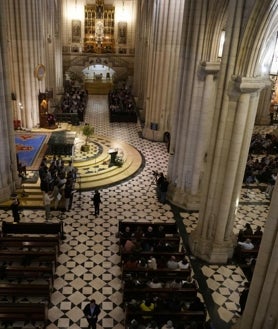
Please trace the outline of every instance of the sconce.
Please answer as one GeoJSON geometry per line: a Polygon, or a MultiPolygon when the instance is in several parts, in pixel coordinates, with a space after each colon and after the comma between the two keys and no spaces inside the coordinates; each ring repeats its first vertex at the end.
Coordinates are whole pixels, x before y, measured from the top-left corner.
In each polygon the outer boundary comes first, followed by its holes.
{"type": "Polygon", "coordinates": [[[24,107],[23,106],[21,102],[19,102],[18,105],[19,105],[19,109],[22,110],[23,110],[24,107]]]}

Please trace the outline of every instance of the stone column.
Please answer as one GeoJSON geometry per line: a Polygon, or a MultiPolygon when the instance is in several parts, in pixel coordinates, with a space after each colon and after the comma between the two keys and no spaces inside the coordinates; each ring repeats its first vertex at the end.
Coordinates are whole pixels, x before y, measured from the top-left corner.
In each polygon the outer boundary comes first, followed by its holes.
{"type": "Polygon", "coordinates": [[[269,125],[271,120],[270,119],[270,104],[271,102],[272,88],[270,80],[268,85],[261,91],[260,98],[258,106],[257,114],[255,124],[258,125],[269,125]]]}
{"type": "Polygon", "coordinates": [[[1,115],[0,126],[0,148],[1,152],[0,163],[0,202],[9,199],[11,193],[15,192],[15,189],[20,182],[17,173],[17,165],[15,153],[15,143],[13,127],[13,112],[11,96],[10,82],[9,78],[10,76],[8,68],[8,51],[7,53],[8,45],[6,36],[6,32],[8,27],[5,17],[5,12],[4,3],[3,0],[0,4],[0,111],[1,115]]]}
{"type": "Polygon", "coordinates": [[[39,82],[34,73],[36,68],[40,63],[46,65],[47,74],[50,76],[54,73],[49,70],[46,64],[47,52],[46,48],[49,31],[47,22],[52,14],[51,7],[54,2],[53,0],[22,0],[20,1],[14,0],[4,1],[5,10],[9,26],[6,32],[9,40],[9,45],[8,49],[9,55],[9,68],[11,76],[11,88],[16,96],[18,106],[17,119],[21,120],[23,127],[29,129],[36,126],[39,122],[38,95],[40,91],[45,91],[46,87],[45,83],[45,79],[39,82]]]}
{"type": "Polygon", "coordinates": [[[247,302],[243,315],[232,328],[235,329],[277,329],[277,325],[278,321],[277,316],[277,306],[278,284],[277,278],[278,268],[278,241],[277,230],[278,224],[277,220],[278,208],[278,183],[276,182],[272,196],[268,217],[266,222],[258,256],[255,268],[253,275],[247,302]]]}
{"type": "MultiPolygon", "coordinates": [[[[188,209],[195,210],[199,209],[200,195],[199,191],[204,169],[203,167],[207,157],[206,151],[207,151],[212,126],[217,86],[217,74],[220,69],[220,62],[202,62],[199,69],[199,77],[200,81],[204,81],[203,91],[201,96],[202,100],[198,131],[198,139],[195,145],[195,150],[192,154],[192,159],[193,163],[192,167],[187,166],[185,173],[184,170],[184,159],[181,158],[187,153],[188,147],[188,142],[193,142],[189,135],[187,138],[186,144],[179,139],[176,143],[172,143],[170,155],[171,155],[169,165],[169,174],[171,181],[168,196],[168,200],[177,205],[188,209]],[[175,148],[179,150],[174,158],[175,148]]],[[[187,114],[181,111],[179,118],[181,121],[183,116],[187,117],[187,114]]]]}
{"type": "MultiPolygon", "coordinates": [[[[57,1],[48,0],[49,2],[46,9],[47,11],[46,17],[49,17],[46,21],[46,48],[45,46],[46,53],[45,64],[48,72],[51,72],[51,74],[47,74],[45,78],[45,84],[46,88],[53,90],[54,98],[57,93],[63,92],[63,69],[62,54],[61,31],[61,24],[62,20],[61,9],[61,1],[55,2],[57,1]]],[[[53,101],[50,100],[52,105],[53,101]]]]}
{"type": "Polygon", "coordinates": [[[136,50],[134,68],[133,91],[136,100],[136,104],[139,111],[140,118],[145,121],[145,97],[147,82],[147,72],[146,68],[148,65],[148,59],[147,54],[150,41],[150,37],[149,34],[151,30],[152,18],[154,3],[153,1],[142,0],[137,2],[137,13],[136,30],[136,50]]]}
{"type": "Polygon", "coordinates": [[[147,88],[145,97],[146,99],[146,107],[145,126],[143,130],[143,136],[148,139],[159,141],[163,141],[163,136],[165,132],[170,130],[171,112],[175,105],[175,95],[177,80],[179,73],[179,60],[181,41],[182,24],[176,24],[183,21],[184,1],[174,1],[166,0],[164,1],[156,1],[153,13],[152,21],[153,25],[150,32],[149,49],[147,56],[147,88]]]}
{"type": "Polygon", "coordinates": [[[198,224],[196,230],[191,233],[189,240],[191,250],[195,256],[212,263],[226,263],[228,259],[232,257],[234,248],[233,224],[239,199],[249,147],[251,139],[259,97],[259,90],[265,87],[265,80],[235,77],[229,84],[228,96],[225,102],[227,107],[227,111],[223,110],[222,120],[220,117],[218,130],[215,141],[215,145],[211,145],[209,152],[208,163],[206,174],[202,188],[203,194],[201,202],[198,224]]]}

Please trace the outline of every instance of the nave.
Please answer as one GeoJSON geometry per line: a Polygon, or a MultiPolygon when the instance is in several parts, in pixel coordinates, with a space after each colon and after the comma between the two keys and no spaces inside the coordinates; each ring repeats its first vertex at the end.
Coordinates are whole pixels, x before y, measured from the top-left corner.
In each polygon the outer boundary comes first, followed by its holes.
{"type": "MultiPolygon", "coordinates": [[[[71,211],[63,214],[53,211],[52,221],[63,221],[66,238],[61,245],[61,252],[58,258],[58,263],[48,316],[49,322],[47,329],[68,329],[87,328],[87,322],[83,315],[82,309],[92,297],[100,304],[102,311],[99,318],[98,328],[124,328],[124,314],[122,306],[120,257],[117,234],[119,220],[125,221],[172,222],[176,221],[185,243],[188,234],[195,228],[198,214],[179,209],[167,203],[164,205],[157,202],[153,174],[154,169],[167,174],[168,154],[165,144],[141,139],[141,127],[140,123],[109,123],[108,116],[107,101],[105,96],[90,96],[85,121],[93,125],[96,134],[123,141],[130,144],[136,148],[143,154],[145,165],[138,175],[129,180],[118,185],[106,187],[100,190],[102,200],[100,216],[96,218],[93,214],[92,192],[84,192],[75,194],[73,206],[71,211]]],[[[235,322],[238,316],[239,304],[238,305],[239,293],[244,287],[245,277],[241,269],[235,264],[230,264],[226,266],[207,265],[192,258],[192,265],[215,329],[230,328],[231,324],[235,322]]],[[[258,225],[264,226],[267,215],[269,202],[259,188],[255,186],[251,189],[243,189],[234,227],[234,234],[243,228],[246,222],[250,223],[253,229],[258,225]]],[[[24,210],[22,221],[45,222],[44,210],[24,210]]],[[[0,210],[1,220],[12,221],[11,212],[0,210]]],[[[29,324],[15,323],[13,328],[34,328],[29,324]]]]}

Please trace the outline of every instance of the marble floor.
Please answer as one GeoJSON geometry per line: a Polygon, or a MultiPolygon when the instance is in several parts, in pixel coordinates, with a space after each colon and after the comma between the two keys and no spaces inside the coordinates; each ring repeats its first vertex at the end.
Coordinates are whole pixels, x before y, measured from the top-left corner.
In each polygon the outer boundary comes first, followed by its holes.
{"type": "MultiPolygon", "coordinates": [[[[53,211],[51,221],[64,221],[65,239],[62,243],[55,275],[54,287],[49,305],[47,329],[79,329],[87,328],[87,322],[83,315],[82,309],[91,298],[95,298],[101,309],[97,329],[105,328],[124,329],[124,312],[122,306],[120,255],[117,234],[119,221],[123,220],[162,222],[176,221],[180,229],[180,233],[184,235],[190,234],[196,225],[198,218],[198,213],[190,213],[166,203],[164,205],[157,202],[153,174],[153,169],[167,174],[168,155],[165,144],[146,140],[140,137],[142,129],[140,123],[109,123],[107,103],[105,96],[90,96],[85,120],[95,126],[95,133],[101,135],[126,142],[132,145],[142,153],[144,157],[145,165],[136,176],[118,185],[111,186],[100,190],[102,200],[99,218],[93,215],[92,199],[93,191],[75,193],[73,206],[70,212],[62,213],[53,211]]],[[[210,318],[215,329],[222,329],[229,328],[237,320],[239,307],[239,293],[243,288],[246,278],[240,268],[235,263],[224,266],[204,264],[191,256],[192,266],[200,287],[200,292],[206,304],[210,318]]],[[[259,187],[255,186],[251,189],[243,189],[234,227],[235,234],[249,221],[254,229],[258,225],[264,225],[267,215],[269,202],[259,187]]],[[[21,221],[45,222],[44,210],[37,210],[25,209],[21,221]]],[[[38,328],[30,323],[16,322],[8,328],[38,328]]],[[[11,211],[0,210],[0,220],[12,221],[11,211]]],[[[0,324],[0,328],[4,328],[4,324],[0,324]]]]}

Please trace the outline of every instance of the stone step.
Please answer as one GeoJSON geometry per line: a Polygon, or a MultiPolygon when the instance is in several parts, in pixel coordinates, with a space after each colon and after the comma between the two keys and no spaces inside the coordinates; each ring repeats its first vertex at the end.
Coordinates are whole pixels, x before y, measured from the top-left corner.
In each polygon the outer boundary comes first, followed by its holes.
{"type": "MultiPolygon", "coordinates": [[[[143,161],[140,153],[134,148],[128,144],[117,141],[113,141],[118,148],[123,159],[123,164],[121,167],[117,166],[113,166],[109,167],[110,162],[109,145],[113,145],[112,141],[105,137],[100,136],[98,141],[101,145],[101,153],[95,158],[92,156],[86,160],[81,160],[73,161],[74,166],[77,168],[77,177],[75,187],[76,191],[85,191],[103,188],[107,186],[119,183],[136,173],[140,168],[143,161]]],[[[37,182],[22,182],[21,187],[15,192],[17,193],[23,208],[43,208],[43,194],[40,188],[40,179],[38,178],[37,182]]],[[[11,203],[10,199],[5,202],[1,203],[0,207],[8,207],[11,203]]],[[[64,159],[62,160],[69,161],[71,157],[64,159]]],[[[49,156],[49,161],[52,159],[49,156]]]]}

